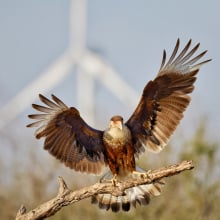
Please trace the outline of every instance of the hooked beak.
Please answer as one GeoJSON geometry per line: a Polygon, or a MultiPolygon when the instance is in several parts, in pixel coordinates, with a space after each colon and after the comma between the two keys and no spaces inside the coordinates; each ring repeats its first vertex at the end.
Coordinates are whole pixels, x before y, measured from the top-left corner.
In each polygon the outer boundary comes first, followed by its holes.
{"type": "Polygon", "coordinates": [[[108,127],[113,128],[119,128],[121,131],[123,126],[121,121],[112,121],[111,119],[110,124],[110,126],[108,127]]]}

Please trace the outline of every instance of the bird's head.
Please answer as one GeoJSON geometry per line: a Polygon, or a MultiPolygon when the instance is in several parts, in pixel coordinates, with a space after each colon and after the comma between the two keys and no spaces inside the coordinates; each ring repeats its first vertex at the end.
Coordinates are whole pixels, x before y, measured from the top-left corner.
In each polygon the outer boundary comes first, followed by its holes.
{"type": "Polygon", "coordinates": [[[110,119],[109,128],[109,129],[113,128],[117,128],[121,130],[122,130],[123,126],[123,118],[122,117],[117,115],[118,116],[114,116],[110,119]]]}

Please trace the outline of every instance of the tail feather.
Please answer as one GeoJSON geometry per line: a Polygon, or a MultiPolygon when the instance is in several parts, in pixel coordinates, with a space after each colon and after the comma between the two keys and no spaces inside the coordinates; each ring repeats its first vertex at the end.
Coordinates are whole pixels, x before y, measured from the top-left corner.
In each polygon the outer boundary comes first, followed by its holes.
{"type": "Polygon", "coordinates": [[[109,194],[100,194],[99,207],[100,209],[104,209],[107,210],[111,207],[110,206],[109,200],[111,200],[111,195],[109,194]]]}
{"type": "Polygon", "coordinates": [[[120,209],[120,200],[121,198],[120,197],[112,196],[111,197],[110,203],[111,207],[111,208],[113,212],[118,212],[120,209]]]}
{"type": "Polygon", "coordinates": [[[130,209],[131,204],[130,203],[130,199],[129,201],[128,197],[124,196],[122,196],[122,210],[125,211],[129,211],[130,209]]]}
{"type": "MultiPolygon", "coordinates": [[[[117,212],[121,209],[124,211],[129,211],[132,206],[135,208],[137,207],[137,204],[142,205],[148,205],[150,201],[150,196],[159,196],[161,193],[161,188],[164,184],[165,183],[161,180],[154,183],[136,186],[125,190],[125,194],[117,197],[110,194],[98,194],[92,197],[92,201],[90,201],[94,204],[98,204],[99,208],[107,210],[111,209],[113,212],[117,212]]],[[[103,177],[111,177],[111,176],[108,171],[108,173],[103,177]]],[[[129,178],[131,177],[133,176],[129,176],[129,178]]]]}

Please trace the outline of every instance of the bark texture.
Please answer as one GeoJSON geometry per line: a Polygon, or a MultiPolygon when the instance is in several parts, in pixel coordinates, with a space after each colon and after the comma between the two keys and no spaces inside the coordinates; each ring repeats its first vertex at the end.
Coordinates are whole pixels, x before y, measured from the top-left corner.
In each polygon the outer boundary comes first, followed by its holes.
{"type": "Polygon", "coordinates": [[[92,196],[101,193],[109,193],[113,195],[118,196],[123,194],[124,190],[135,186],[145,184],[149,184],[157,180],[167,177],[171,176],[176,175],[183,171],[193,169],[192,161],[184,161],[178,164],[172,165],[148,172],[145,174],[134,180],[123,182],[118,182],[114,186],[111,181],[98,183],[78,190],[73,191],[68,188],[65,182],[62,177],[58,177],[59,183],[59,189],[58,193],[55,197],[50,200],[27,212],[26,208],[22,205],[17,213],[16,220],[40,220],[44,219],[53,215],[57,212],[63,207],[77,202],[81,200],[92,196]]]}

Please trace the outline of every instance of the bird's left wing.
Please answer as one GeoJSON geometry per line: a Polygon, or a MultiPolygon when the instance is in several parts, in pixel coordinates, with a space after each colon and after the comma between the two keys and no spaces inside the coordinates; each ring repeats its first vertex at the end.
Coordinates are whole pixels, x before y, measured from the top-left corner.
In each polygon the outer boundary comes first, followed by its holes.
{"type": "Polygon", "coordinates": [[[205,51],[194,57],[192,57],[199,47],[199,44],[189,51],[191,39],[177,57],[177,52],[179,48],[179,38],[173,52],[167,63],[166,62],[166,52],[164,51],[162,62],[159,72],[156,78],[145,86],[141,99],[136,109],[126,124],[131,129],[136,155],[146,148],[151,151],[156,152],[161,151],[167,143],[172,133],[173,133],[183,116],[183,113],[190,102],[190,98],[188,94],[192,92],[194,88],[194,83],[196,79],[196,75],[198,72],[201,65],[210,61],[209,59],[200,63],[195,63],[207,52],[205,51]]]}
{"type": "Polygon", "coordinates": [[[45,136],[44,148],[50,152],[54,156],[62,162],[67,166],[77,171],[89,173],[100,174],[102,169],[105,165],[105,152],[102,139],[103,132],[92,128],[81,118],[79,112],[76,108],[72,107],[68,107],[59,99],[56,96],[52,95],[53,102],[40,94],[39,97],[42,102],[48,106],[44,106],[33,104],[33,108],[43,113],[44,114],[38,114],[28,115],[32,119],[36,119],[37,121],[31,124],[27,125],[27,127],[38,127],[35,133],[36,138],[38,139],[45,136]]]}

